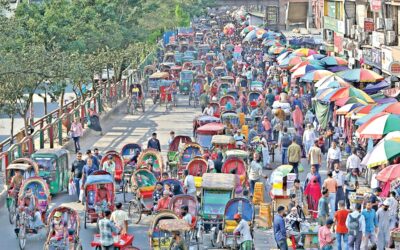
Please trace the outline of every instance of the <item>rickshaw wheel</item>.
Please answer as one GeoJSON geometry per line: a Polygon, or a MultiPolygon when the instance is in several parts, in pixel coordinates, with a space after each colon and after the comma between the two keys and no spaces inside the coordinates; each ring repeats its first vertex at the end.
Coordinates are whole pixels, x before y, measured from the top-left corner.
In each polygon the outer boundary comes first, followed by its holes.
{"type": "Polygon", "coordinates": [[[84,228],[87,229],[87,213],[85,210],[84,217],[84,228]]]}
{"type": "Polygon", "coordinates": [[[136,198],[129,203],[128,214],[129,218],[131,219],[133,223],[137,224],[140,222],[142,214],[142,208],[140,203],[136,198]],[[137,216],[136,220],[135,217],[135,216],[137,216]]]}
{"type": "Polygon", "coordinates": [[[21,250],[24,250],[26,245],[26,234],[25,229],[26,231],[25,227],[22,227],[22,231],[20,227],[20,229],[19,238],[18,236],[19,240],[19,246],[21,250]]]}
{"type": "Polygon", "coordinates": [[[14,202],[13,201],[10,205],[9,212],[9,221],[11,225],[14,224],[14,223],[16,219],[16,210],[14,202]]]}

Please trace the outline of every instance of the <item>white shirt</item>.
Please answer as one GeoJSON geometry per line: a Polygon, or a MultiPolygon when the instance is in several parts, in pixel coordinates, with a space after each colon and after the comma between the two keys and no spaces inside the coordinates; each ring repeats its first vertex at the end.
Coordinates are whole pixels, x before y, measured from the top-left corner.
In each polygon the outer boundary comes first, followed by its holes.
{"type": "Polygon", "coordinates": [[[345,178],[345,174],[344,172],[339,170],[339,171],[337,174],[336,171],[333,171],[333,177],[336,181],[337,182],[337,186],[339,187],[344,185],[345,178]]]}
{"type": "MultiPolygon", "coordinates": [[[[128,213],[126,211],[120,210],[115,210],[111,215],[110,220],[114,222],[118,227],[123,228],[125,227],[125,221],[127,221],[129,220],[128,213]]],[[[127,228],[126,229],[127,231],[127,228]]]]}
{"type": "Polygon", "coordinates": [[[194,178],[192,175],[188,175],[188,177],[187,175],[184,181],[184,185],[187,189],[187,193],[190,194],[196,193],[196,189],[195,185],[194,178]]]}
{"type": "MultiPolygon", "coordinates": [[[[354,219],[358,217],[360,214],[360,212],[356,210],[354,211],[348,215],[345,223],[347,228],[349,228],[350,222],[350,216],[354,219]]],[[[364,216],[361,215],[359,219],[359,231],[363,232],[363,235],[365,232],[365,220],[364,216]]]]}
{"type": "Polygon", "coordinates": [[[249,180],[259,180],[261,178],[262,172],[262,165],[261,167],[262,162],[259,163],[253,160],[250,165],[248,172],[248,176],[249,180]]]}
{"type": "Polygon", "coordinates": [[[339,148],[337,146],[334,150],[331,146],[331,149],[330,147],[327,153],[327,162],[329,159],[333,160],[337,160],[341,161],[341,153],[339,148]]]}
{"type": "Polygon", "coordinates": [[[398,206],[398,202],[394,197],[391,197],[387,198],[387,199],[389,203],[389,210],[391,215],[393,216],[397,216],[398,206]]]}
{"type": "Polygon", "coordinates": [[[246,241],[252,241],[251,233],[250,232],[250,228],[248,224],[248,222],[243,219],[239,222],[239,223],[237,227],[234,230],[234,234],[238,232],[240,232],[240,238],[238,239],[238,243],[240,244],[246,241]]]}
{"type": "Polygon", "coordinates": [[[192,223],[192,217],[190,213],[188,213],[183,217],[183,221],[184,219],[190,226],[192,223]]]}
{"type": "Polygon", "coordinates": [[[214,161],[210,159],[207,160],[208,164],[208,168],[209,170],[213,170],[215,168],[214,163],[214,161]]]}
{"type": "Polygon", "coordinates": [[[307,143],[308,141],[308,143],[313,142],[316,140],[316,136],[315,135],[314,130],[310,130],[308,129],[304,131],[303,136],[303,143],[307,143]]]}
{"type": "Polygon", "coordinates": [[[379,183],[379,181],[375,178],[377,174],[378,173],[374,173],[371,177],[371,184],[370,182],[371,189],[374,189],[380,186],[379,183]]]}
{"type": "Polygon", "coordinates": [[[210,116],[213,116],[214,114],[214,110],[212,106],[208,107],[206,107],[203,112],[203,114],[210,116]]]}
{"type": "Polygon", "coordinates": [[[361,161],[360,159],[357,155],[353,154],[352,155],[348,157],[346,164],[346,169],[353,169],[358,168],[361,172],[362,170],[361,166],[360,163],[361,165],[361,161]]]}

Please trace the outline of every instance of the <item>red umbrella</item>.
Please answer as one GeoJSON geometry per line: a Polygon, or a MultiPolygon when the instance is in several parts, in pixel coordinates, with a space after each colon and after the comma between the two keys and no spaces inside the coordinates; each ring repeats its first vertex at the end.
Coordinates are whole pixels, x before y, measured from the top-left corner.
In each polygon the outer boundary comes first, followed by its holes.
{"type": "Polygon", "coordinates": [[[377,174],[376,179],[382,182],[389,182],[395,180],[395,179],[400,177],[400,164],[394,164],[396,165],[391,165],[383,169],[377,174]]]}
{"type": "Polygon", "coordinates": [[[391,104],[382,111],[390,113],[395,114],[400,114],[400,102],[395,103],[391,104]]]}

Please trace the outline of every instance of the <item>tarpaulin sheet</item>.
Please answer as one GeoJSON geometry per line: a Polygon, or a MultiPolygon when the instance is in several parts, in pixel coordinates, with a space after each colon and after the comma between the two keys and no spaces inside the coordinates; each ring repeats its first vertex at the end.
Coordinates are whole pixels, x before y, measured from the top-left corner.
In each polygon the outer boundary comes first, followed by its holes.
{"type": "Polygon", "coordinates": [[[329,105],[320,103],[321,102],[315,102],[315,111],[317,119],[321,127],[321,128],[325,129],[327,127],[329,119],[329,105]]]}

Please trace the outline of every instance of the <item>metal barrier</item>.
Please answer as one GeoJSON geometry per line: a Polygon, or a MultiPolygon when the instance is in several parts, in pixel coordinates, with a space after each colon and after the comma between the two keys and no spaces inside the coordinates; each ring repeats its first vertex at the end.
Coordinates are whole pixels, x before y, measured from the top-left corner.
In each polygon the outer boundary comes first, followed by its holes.
{"type": "Polygon", "coordinates": [[[103,113],[106,106],[111,107],[117,104],[118,100],[122,100],[127,97],[130,84],[141,80],[141,76],[140,71],[147,65],[151,64],[155,57],[155,51],[153,51],[138,65],[137,70],[132,69],[131,65],[123,71],[122,80],[116,83],[112,83],[109,87],[105,86],[101,86],[97,88],[95,93],[90,93],[88,97],[84,100],[80,98],[75,99],[63,106],[62,110],[58,109],[41,118],[34,122],[34,132],[30,135],[25,136],[25,132],[22,130],[13,138],[18,142],[13,144],[10,137],[0,143],[0,170],[3,170],[14,160],[21,157],[28,157],[38,149],[47,148],[52,148],[66,144],[70,139],[68,135],[71,125],[75,118],[78,116],[84,128],[89,116],[89,109],[91,108],[99,114],[103,113]]]}

